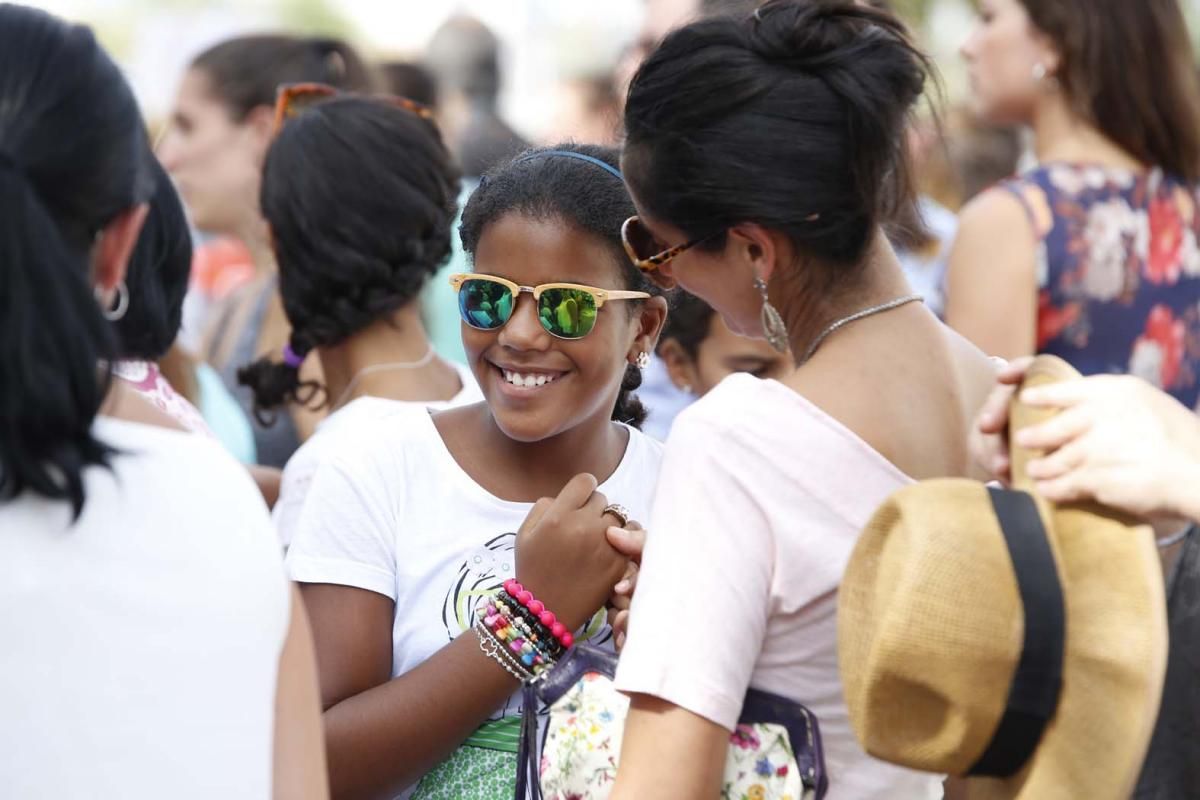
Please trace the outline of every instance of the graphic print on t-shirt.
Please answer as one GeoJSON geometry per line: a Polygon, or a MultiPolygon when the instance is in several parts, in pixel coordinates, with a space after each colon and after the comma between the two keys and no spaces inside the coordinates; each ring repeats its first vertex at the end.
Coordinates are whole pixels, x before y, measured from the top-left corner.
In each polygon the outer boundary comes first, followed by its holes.
{"type": "MultiPolygon", "coordinates": [[[[502,800],[512,796],[517,764],[516,755],[520,731],[521,695],[518,691],[500,708],[448,758],[426,775],[414,789],[408,800],[502,800]]],[[[503,582],[515,576],[515,532],[496,535],[469,553],[455,574],[451,585],[446,592],[441,616],[449,642],[473,627],[478,617],[477,608],[481,601],[503,587],[503,582]]],[[[611,642],[612,634],[605,609],[600,609],[576,638],[577,642],[588,641],[596,646],[611,642]]]]}
{"type": "MultiPolygon", "coordinates": [[[[515,532],[497,535],[469,554],[458,570],[453,583],[447,592],[441,616],[450,642],[473,627],[477,619],[477,607],[482,600],[502,588],[504,581],[515,576],[515,532]]],[[[576,638],[577,642],[587,642],[593,645],[602,645],[612,640],[612,632],[607,622],[606,609],[600,609],[576,638]]],[[[495,720],[520,714],[519,693],[488,719],[495,720]]]]}

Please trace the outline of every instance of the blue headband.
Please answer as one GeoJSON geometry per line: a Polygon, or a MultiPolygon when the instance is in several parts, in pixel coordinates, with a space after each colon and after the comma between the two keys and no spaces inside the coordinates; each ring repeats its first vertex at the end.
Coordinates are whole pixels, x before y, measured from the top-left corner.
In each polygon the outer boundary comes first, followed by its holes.
{"type": "Polygon", "coordinates": [[[563,150],[547,150],[533,153],[518,159],[515,163],[521,163],[543,157],[557,156],[571,158],[591,163],[605,170],[623,182],[623,176],[620,171],[604,161],[588,155],[576,152],[563,150]]]}

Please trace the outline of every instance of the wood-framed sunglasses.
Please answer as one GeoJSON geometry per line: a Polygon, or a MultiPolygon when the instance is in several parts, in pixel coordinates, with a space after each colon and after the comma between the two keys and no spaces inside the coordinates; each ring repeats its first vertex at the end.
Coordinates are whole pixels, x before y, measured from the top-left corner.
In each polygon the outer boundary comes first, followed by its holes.
{"type": "Polygon", "coordinates": [[[548,333],[559,339],[571,340],[583,338],[594,329],[600,309],[609,301],[649,299],[651,295],[641,291],[612,290],[571,283],[551,283],[534,286],[524,286],[497,276],[473,273],[458,273],[449,277],[450,284],[457,293],[460,316],[467,325],[478,330],[491,331],[501,329],[511,318],[521,293],[529,293],[534,297],[539,322],[548,333]]]}

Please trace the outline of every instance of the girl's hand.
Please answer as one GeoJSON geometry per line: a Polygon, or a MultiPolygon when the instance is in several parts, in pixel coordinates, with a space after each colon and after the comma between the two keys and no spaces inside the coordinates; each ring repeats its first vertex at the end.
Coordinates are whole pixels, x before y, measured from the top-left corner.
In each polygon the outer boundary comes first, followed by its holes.
{"type": "Polygon", "coordinates": [[[580,474],[571,479],[555,499],[543,498],[536,503],[517,534],[515,554],[517,579],[571,630],[576,630],[601,608],[626,570],[627,559],[608,543],[605,532],[612,523],[612,516],[602,513],[609,500],[596,491],[597,481],[591,474],[580,474]]]}

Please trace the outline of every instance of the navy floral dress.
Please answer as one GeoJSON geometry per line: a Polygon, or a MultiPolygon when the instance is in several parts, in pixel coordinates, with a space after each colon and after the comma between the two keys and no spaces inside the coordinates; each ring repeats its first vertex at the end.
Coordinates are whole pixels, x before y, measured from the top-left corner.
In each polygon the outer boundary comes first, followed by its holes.
{"type": "Polygon", "coordinates": [[[1038,291],[1037,352],[1060,356],[1084,374],[1132,373],[1167,391],[1190,408],[1197,409],[1200,384],[1200,190],[1154,169],[1142,174],[1108,167],[1054,163],[1045,165],[1000,184],[1018,198],[1028,214],[1038,238],[1037,271],[1038,291]]]}

